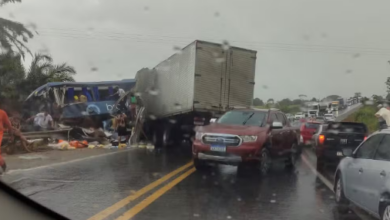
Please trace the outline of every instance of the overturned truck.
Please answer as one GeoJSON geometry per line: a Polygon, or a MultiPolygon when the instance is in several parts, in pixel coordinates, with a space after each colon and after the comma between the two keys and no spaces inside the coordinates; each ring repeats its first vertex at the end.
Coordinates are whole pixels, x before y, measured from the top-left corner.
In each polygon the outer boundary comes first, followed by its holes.
{"type": "Polygon", "coordinates": [[[158,147],[180,142],[186,139],[190,140],[194,133],[193,127],[208,124],[211,118],[216,118],[228,110],[239,107],[250,107],[252,103],[255,82],[256,51],[201,41],[195,41],[159,64],[152,69],[144,68],[137,72],[136,79],[136,84],[131,93],[138,98],[137,118],[133,124],[133,132],[129,142],[133,144],[144,138],[153,141],[154,145],[158,147]]]}

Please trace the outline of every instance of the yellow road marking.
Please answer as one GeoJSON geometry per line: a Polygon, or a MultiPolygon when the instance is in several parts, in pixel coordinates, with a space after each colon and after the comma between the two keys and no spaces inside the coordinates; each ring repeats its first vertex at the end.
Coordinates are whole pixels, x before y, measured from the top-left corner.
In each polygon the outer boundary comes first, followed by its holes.
{"type": "Polygon", "coordinates": [[[166,181],[194,164],[193,163],[192,161],[182,166],[166,175],[146,186],[127,197],[123,199],[111,206],[101,211],[88,219],[89,220],[101,220],[107,217],[134,200],[153,189],[166,181]]]}
{"type": "Polygon", "coordinates": [[[163,187],[158,190],[157,191],[135,206],[116,219],[117,220],[127,220],[133,217],[160,197],[172,188],[183,180],[194,172],[195,172],[195,168],[192,168],[181,175],[163,187]]]}

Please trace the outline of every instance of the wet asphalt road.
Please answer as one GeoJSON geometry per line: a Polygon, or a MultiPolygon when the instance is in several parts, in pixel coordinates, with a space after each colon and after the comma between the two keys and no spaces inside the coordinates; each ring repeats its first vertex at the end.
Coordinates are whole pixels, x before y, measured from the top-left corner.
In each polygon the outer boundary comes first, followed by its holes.
{"type": "MultiPolygon", "coordinates": [[[[303,155],[307,160],[300,160],[297,166],[292,170],[285,169],[283,164],[274,164],[270,173],[262,178],[256,169],[248,169],[238,173],[234,166],[219,165],[203,172],[195,171],[190,163],[191,159],[190,147],[183,146],[160,152],[151,152],[145,149],[134,149],[75,162],[28,170],[12,171],[3,176],[3,180],[24,194],[46,206],[72,219],[125,219],[131,217],[136,220],[157,219],[201,219],[205,220],[224,219],[298,219],[324,219],[328,220],[371,219],[357,214],[352,211],[342,214],[334,201],[334,194],[317,175],[310,166],[315,164],[315,155],[308,149],[304,150],[303,155]],[[176,171],[171,178],[166,177],[176,171]],[[168,178],[165,182],[160,178],[168,178]],[[185,173],[189,175],[183,177],[185,173]]],[[[332,168],[322,174],[332,183],[332,168]]]]}

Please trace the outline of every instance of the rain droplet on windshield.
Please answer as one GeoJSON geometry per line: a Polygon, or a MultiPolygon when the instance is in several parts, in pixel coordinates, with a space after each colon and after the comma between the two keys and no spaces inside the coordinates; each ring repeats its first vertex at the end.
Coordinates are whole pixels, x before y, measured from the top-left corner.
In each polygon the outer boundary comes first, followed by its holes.
{"type": "Polygon", "coordinates": [[[229,41],[224,40],[222,43],[222,49],[226,51],[229,50],[230,46],[228,42],[229,41]]]}
{"type": "Polygon", "coordinates": [[[140,92],[136,92],[135,95],[136,96],[140,97],[141,95],[141,93],[140,92]]]}
{"type": "Polygon", "coordinates": [[[174,105],[177,110],[179,110],[183,107],[178,103],[175,103],[174,105]]]}
{"type": "Polygon", "coordinates": [[[88,27],[87,30],[88,35],[93,35],[93,31],[96,29],[92,27],[88,27]]]}
{"type": "Polygon", "coordinates": [[[221,63],[225,62],[225,58],[219,57],[220,58],[216,58],[215,61],[217,63],[221,63]]]}
{"type": "Polygon", "coordinates": [[[212,172],[211,175],[214,176],[215,176],[215,172],[212,172]]]}
{"type": "Polygon", "coordinates": [[[15,18],[14,14],[10,12],[9,15],[10,18],[15,18]]]}
{"type": "Polygon", "coordinates": [[[159,93],[160,92],[156,89],[153,88],[149,90],[149,94],[152,95],[158,95],[159,93]]]}
{"type": "Polygon", "coordinates": [[[205,180],[207,177],[208,176],[204,175],[201,177],[205,180]]]}
{"type": "Polygon", "coordinates": [[[241,198],[237,198],[237,201],[240,202],[243,200],[241,198]]]}
{"type": "Polygon", "coordinates": [[[368,100],[363,103],[366,105],[372,105],[375,103],[371,100],[368,100]]]}
{"type": "Polygon", "coordinates": [[[178,54],[181,54],[182,52],[182,51],[181,47],[177,46],[173,46],[173,50],[178,54]]]}
{"type": "Polygon", "coordinates": [[[143,11],[149,11],[150,8],[147,6],[146,5],[143,9],[145,10],[143,11]]]}
{"type": "Polygon", "coordinates": [[[345,71],[345,74],[351,74],[353,71],[350,69],[349,69],[345,71]]]}
{"type": "Polygon", "coordinates": [[[172,124],[175,124],[177,121],[175,119],[171,119],[168,121],[172,124]]]}
{"type": "Polygon", "coordinates": [[[212,52],[213,57],[219,57],[220,53],[216,52],[212,52]]]}
{"type": "Polygon", "coordinates": [[[360,57],[360,53],[356,53],[351,57],[355,58],[359,58],[360,57]]]}
{"type": "Polygon", "coordinates": [[[225,217],[228,219],[229,219],[233,218],[230,216],[225,217]]]}
{"type": "Polygon", "coordinates": [[[152,115],[148,116],[151,118],[149,119],[155,120],[156,118],[156,116],[152,115]]]}
{"type": "Polygon", "coordinates": [[[307,41],[311,40],[310,39],[310,36],[308,35],[303,35],[303,39],[307,41]]]}
{"type": "Polygon", "coordinates": [[[268,86],[266,85],[262,85],[263,90],[264,89],[268,89],[268,86]]]}
{"type": "Polygon", "coordinates": [[[216,181],[215,180],[214,185],[218,185],[220,184],[216,181]]]}
{"type": "Polygon", "coordinates": [[[91,70],[93,72],[94,72],[98,71],[98,68],[96,67],[91,67],[90,71],[91,70]]]}
{"type": "Polygon", "coordinates": [[[31,29],[35,30],[37,29],[37,25],[35,23],[31,22],[27,24],[26,27],[29,28],[33,28],[31,29]]]}
{"type": "Polygon", "coordinates": [[[215,12],[214,15],[215,17],[219,17],[220,15],[220,13],[219,12],[215,12]]]}
{"type": "Polygon", "coordinates": [[[276,203],[276,200],[270,200],[271,203],[276,203]]]}
{"type": "Polygon", "coordinates": [[[275,197],[277,195],[274,193],[271,195],[275,197]]]}
{"type": "Polygon", "coordinates": [[[193,216],[196,217],[200,217],[200,214],[194,213],[193,216]]]}

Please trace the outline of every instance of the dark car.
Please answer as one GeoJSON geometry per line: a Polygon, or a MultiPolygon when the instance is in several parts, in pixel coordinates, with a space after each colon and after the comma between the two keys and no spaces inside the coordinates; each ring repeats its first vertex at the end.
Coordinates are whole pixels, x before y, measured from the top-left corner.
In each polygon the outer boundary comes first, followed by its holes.
{"type": "Polygon", "coordinates": [[[365,124],[361,123],[347,122],[331,122],[325,127],[321,128],[321,131],[315,134],[316,140],[315,149],[317,157],[317,169],[321,169],[325,166],[329,164],[335,164],[337,165],[340,160],[347,155],[348,155],[364,140],[365,140],[368,134],[368,130],[365,124]]]}
{"type": "Polygon", "coordinates": [[[249,165],[256,164],[262,174],[267,173],[271,165],[271,161],[279,158],[285,160],[288,166],[293,166],[296,160],[296,156],[299,151],[298,147],[299,129],[291,127],[285,114],[277,110],[242,109],[230,111],[221,116],[215,123],[205,126],[197,127],[196,133],[196,137],[193,143],[193,155],[195,168],[200,170],[206,167],[208,163],[218,163],[232,165],[249,165]]]}

